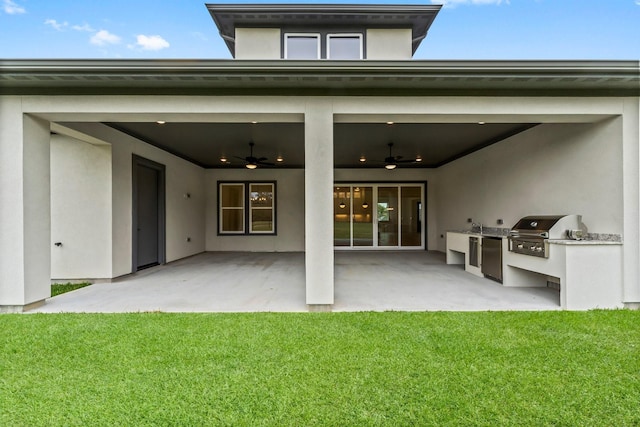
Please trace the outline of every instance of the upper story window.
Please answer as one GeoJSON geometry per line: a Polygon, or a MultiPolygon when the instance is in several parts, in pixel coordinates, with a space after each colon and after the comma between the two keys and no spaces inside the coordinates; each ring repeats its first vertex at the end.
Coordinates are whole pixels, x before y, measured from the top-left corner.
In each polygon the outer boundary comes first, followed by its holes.
{"type": "Polygon", "coordinates": [[[358,59],[363,59],[363,51],[362,34],[327,34],[327,59],[341,60],[358,59]]]}
{"type": "Polygon", "coordinates": [[[320,39],[320,34],[297,34],[286,34],[284,39],[285,43],[284,51],[285,59],[319,59],[321,54],[320,39]]]}
{"type": "Polygon", "coordinates": [[[354,60],[363,59],[363,34],[359,33],[328,33],[322,32],[322,34],[318,33],[284,33],[284,42],[283,55],[284,59],[304,59],[308,60],[319,59],[344,60],[354,60]]]}

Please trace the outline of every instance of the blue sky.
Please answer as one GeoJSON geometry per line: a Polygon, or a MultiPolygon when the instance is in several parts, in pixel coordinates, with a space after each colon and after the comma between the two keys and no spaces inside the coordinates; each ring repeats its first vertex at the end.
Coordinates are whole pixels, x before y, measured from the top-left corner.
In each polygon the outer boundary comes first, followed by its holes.
{"type": "MultiPolygon", "coordinates": [[[[227,59],[231,57],[206,9],[203,0],[0,0],[0,58],[172,58],[227,59]]],[[[640,0],[449,0],[416,2],[407,0],[395,4],[445,4],[415,56],[420,59],[640,59],[640,0]]],[[[365,1],[351,0],[346,3],[395,3],[391,1],[365,1]]],[[[344,3],[338,0],[312,3],[344,3]]],[[[248,3],[274,3],[261,1],[251,1],[248,3]]],[[[311,3],[299,0],[295,3],[311,3]]]]}

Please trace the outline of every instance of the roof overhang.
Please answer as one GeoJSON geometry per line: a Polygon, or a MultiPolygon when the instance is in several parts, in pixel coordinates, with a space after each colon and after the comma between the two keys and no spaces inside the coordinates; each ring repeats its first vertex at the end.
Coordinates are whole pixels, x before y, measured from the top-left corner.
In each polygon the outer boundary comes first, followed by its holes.
{"type": "Polygon", "coordinates": [[[291,26],[303,27],[351,27],[360,26],[368,28],[412,28],[412,48],[414,53],[426,35],[442,5],[380,5],[370,4],[366,5],[348,4],[205,4],[209,11],[231,53],[235,57],[235,27],[250,27],[255,28],[291,26]]]}
{"type": "Polygon", "coordinates": [[[242,95],[368,95],[421,96],[425,95],[560,96],[640,96],[640,61],[291,61],[197,60],[0,60],[0,94],[49,94],[56,95],[95,94],[242,95]]]}

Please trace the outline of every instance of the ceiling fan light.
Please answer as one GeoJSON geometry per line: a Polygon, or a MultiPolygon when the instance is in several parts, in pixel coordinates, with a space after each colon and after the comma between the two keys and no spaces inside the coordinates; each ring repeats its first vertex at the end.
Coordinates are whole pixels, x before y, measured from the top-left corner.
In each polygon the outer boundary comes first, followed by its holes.
{"type": "Polygon", "coordinates": [[[244,166],[248,169],[255,169],[257,168],[257,164],[253,163],[248,163],[244,166]]]}
{"type": "Polygon", "coordinates": [[[392,163],[387,163],[385,166],[386,169],[388,170],[392,170],[396,168],[397,166],[396,164],[392,163]]]}

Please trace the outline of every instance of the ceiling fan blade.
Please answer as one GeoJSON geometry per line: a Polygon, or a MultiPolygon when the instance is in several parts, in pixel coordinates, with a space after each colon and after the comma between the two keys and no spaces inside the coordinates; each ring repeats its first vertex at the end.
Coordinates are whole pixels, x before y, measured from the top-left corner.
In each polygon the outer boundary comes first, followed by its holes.
{"type": "Polygon", "coordinates": [[[396,163],[415,163],[415,160],[411,159],[407,159],[409,160],[396,160],[396,163]]]}
{"type": "Polygon", "coordinates": [[[265,157],[261,157],[256,160],[259,162],[261,162],[267,160],[269,159],[265,157]]]}
{"type": "Polygon", "coordinates": [[[257,164],[262,165],[271,166],[275,166],[275,164],[273,163],[266,162],[259,160],[258,159],[257,164]]]}

